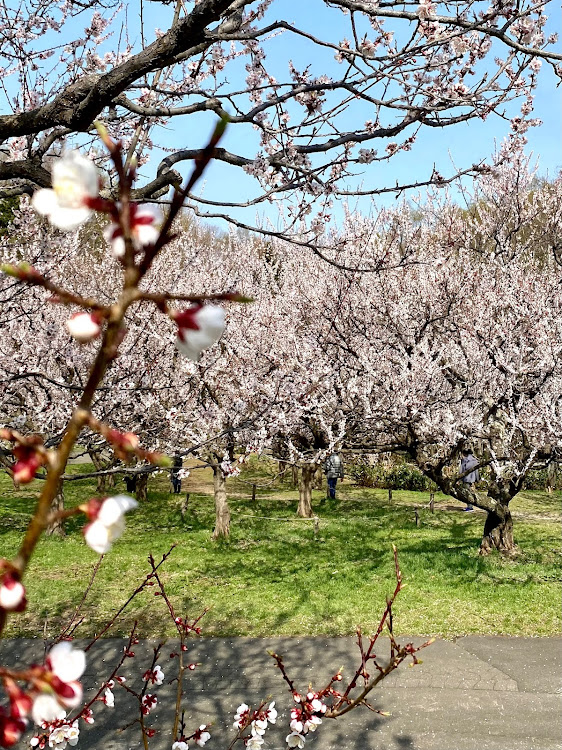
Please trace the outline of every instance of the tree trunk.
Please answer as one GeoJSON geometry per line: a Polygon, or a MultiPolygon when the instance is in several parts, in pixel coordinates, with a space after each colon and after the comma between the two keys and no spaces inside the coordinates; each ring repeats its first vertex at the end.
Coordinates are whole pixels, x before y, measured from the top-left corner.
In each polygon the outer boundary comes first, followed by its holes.
{"type": "Polygon", "coordinates": [[[216,517],[215,526],[212,537],[215,540],[219,538],[228,538],[230,529],[230,512],[227,500],[226,489],[226,480],[219,466],[213,466],[214,482],[214,489],[215,509],[216,517]]]}
{"type": "Polygon", "coordinates": [[[135,496],[138,502],[147,501],[147,493],[148,473],[142,473],[137,476],[137,480],[135,490],[135,496]]]}
{"type": "Polygon", "coordinates": [[[303,465],[301,472],[301,480],[299,486],[299,501],[297,513],[300,517],[307,518],[313,517],[313,513],[311,501],[312,486],[312,482],[315,470],[313,466],[309,465],[303,465]]]}
{"type": "Polygon", "coordinates": [[[480,555],[487,555],[495,549],[504,554],[513,555],[516,550],[513,534],[513,522],[510,510],[506,505],[501,505],[502,511],[500,514],[494,512],[488,511],[483,533],[483,537],[480,548],[480,555]]]}
{"type": "Polygon", "coordinates": [[[324,480],[324,474],[322,465],[317,465],[315,471],[315,489],[319,490],[323,490],[324,480]]]}
{"type": "Polygon", "coordinates": [[[284,484],[286,476],[287,464],[285,461],[279,460],[278,465],[278,469],[279,481],[284,484]]]}
{"type": "MultiPolygon", "coordinates": [[[[105,468],[101,459],[101,452],[94,450],[90,450],[89,453],[91,459],[94,466],[95,471],[100,471],[105,468]]],[[[106,475],[101,475],[96,478],[97,480],[97,489],[96,487],[98,493],[103,493],[106,488],[106,475]]]]}
{"type": "MultiPolygon", "coordinates": [[[[49,524],[45,531],[46,536],[56,536],[63,537],[66,535],[64,527],[64,523],[63,519],[58,519],[49,524]]],[[[63,484],[61,481],[51,507],[51,512],[54,512],[64,510],[64,495],[63,484]]]]}
{"type": "Polygon", "coordinates": [[[294,463],[291,468],[292,483],[293,487],[297,487],[299,483],[299,472],[298,467],[294,463]]]}

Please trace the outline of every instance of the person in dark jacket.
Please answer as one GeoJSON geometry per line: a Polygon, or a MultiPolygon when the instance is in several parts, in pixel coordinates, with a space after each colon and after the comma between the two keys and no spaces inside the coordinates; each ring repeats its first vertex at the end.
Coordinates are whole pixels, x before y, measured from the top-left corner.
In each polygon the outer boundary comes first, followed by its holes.
{"type": "Polygon", "coordinates": [[[170,471],[170,480],[172,484],[173,492],[175,494],[179,494],[181,491],[181,483],[180,472],[182,468],[183,462],[182,456],[178,453],[175,453],[173,465],[170,471]]]}
{"type": "MultiPolygon", "coordinates": [[[[476,468],[479,464],[479,460],[474,456],[469,448],[467,448],[462,451],[462,455],[460,469],[461,474],[471,471],[462,478],[462,482],[470,486],[479,481],[480,481],[480,474],[478,469],[476,468]],[[472,471],[469,469],[475,469],[472,471]]],[[[474,510],[473,506],[467,503],[467,507],[463,511],[470,512],[474,510]]]]}
{"type": "Polygon", "coordinates": [[[325,460],[324,471],[327,477],[328,491],[328,498],[336,500],[336,486],[338,478],[344,479],[344,471],[343,462],[339,454],[334,452],[325,460]]]}

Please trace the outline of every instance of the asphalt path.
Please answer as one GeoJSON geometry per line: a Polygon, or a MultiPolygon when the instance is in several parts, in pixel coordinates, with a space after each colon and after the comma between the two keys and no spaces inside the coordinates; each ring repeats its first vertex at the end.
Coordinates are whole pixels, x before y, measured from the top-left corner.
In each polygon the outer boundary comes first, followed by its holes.
{"type": "MultiPolygon", "coordinates": [[[[403,664],[376,689],[372,699],[373,706],[392,715],[385,718],[362,707],[337,720],[325,720],[316,733],[308,735],[305,748],[320,750],[562,750],[562,639],[467,636],[452,641],[438,640],[419,654],[424,663],[411,668],[403,664]]],[[[226,750],[234,737],[232,726],[234,712],[241,702],[256,706],[262,699],[275,700],[279,715],[276,725],[267,731],[262,750],[283,750],[293,700],[267,650],[281,653],[298,690],[322,686],[342,665],[347,675],[357,666],[359,652],[354,638],[260,638],[200,639],[190,642],[187,659],[201,665],[188,673],[183,704],[188,728],[192,731],[202,724],[212,723],[208,750],[226,750]]],[[[82,728],[78,747],[87,750],[132,750],[143,746],[137,726],[120,730],[136,718],[135,701],[122,689],[115,688],[115,708],[95,703],[95,724],[82,728]]],[[[170,750],[176,686],[172,681],[175,662],[168,657],[178,644],[169,640],[158,659],[166,677],[164,684],[150,691],[158,696],[158,703],[147,722],[157,730],[149,745],[152,750],[170,750]]],[[[108,675],[122,654],[124,640],[100,640],[88,653],[88,665],[83,680],[88,698],[100,680],[108,675]]],[[[20,666],[41,660],[45,648],[41,640],[4,640],[0,645],[0,663],[20,666]]],[[[150,664],[155,642],[142,641],[134,647],[136,657],[127,659],[121,672],[131,687],[140,688],[143,673],[150,664]]],[[[378,654],[385,656],[389,645],[381,639],[378,654]]]]}

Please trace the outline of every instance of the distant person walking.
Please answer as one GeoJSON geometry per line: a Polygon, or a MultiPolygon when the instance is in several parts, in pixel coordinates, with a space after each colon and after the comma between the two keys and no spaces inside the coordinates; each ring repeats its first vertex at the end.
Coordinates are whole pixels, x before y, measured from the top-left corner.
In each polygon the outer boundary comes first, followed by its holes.
{"type": "Polygon", "coordinates": [[[339,454],[334,452],[325,460],[324,471],[327,477],[328,491],[328,498],[335,500],[336,498],[336,486],[338,478],[344,479],[344,469],[343,462],[339,454]]]}
{"type": "Polygon", "coordinates": [[[174,461],[170,473],[170,478],[174,494],[179,494],[181,491],[181,483],[180,472],[182,468],[183,462],[182,456],[177,452],[174,457],[174,461]]]}
{"type": "MultiPolygon", "coordinates": [[[[461,475],[469,471],[471,472],[462,477],[462,482],[470,486],[479,481],[480,481],[480,474],[478,469],[476,468],[479,464],[479,460],[475,457],[470,449],[467,448],[462,451],[462,456],[460,466],[461,475]],[[474,469],[474,472],[469,470],[474,469]]],[[[466,513],[475,510],[471,504],[467,504],[467,508],[463,509],[466,513]]]]}

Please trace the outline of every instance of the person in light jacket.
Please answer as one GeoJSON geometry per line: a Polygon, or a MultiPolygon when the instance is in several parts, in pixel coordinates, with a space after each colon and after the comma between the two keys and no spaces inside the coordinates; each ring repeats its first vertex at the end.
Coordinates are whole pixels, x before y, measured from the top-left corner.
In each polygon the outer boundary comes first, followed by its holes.
{"type": "MultiPolygon", "coordinates": [[[[471,469],[475,469],[462,478],[462,482],[470,486],[479,481],[480,481],[480,475],[479,471],[476,467],[479,465],[479,461],[472,453],[470,449],[466,448],[462,452],[463,455],[461,459],[460,468],[460,473],[463,474],[471,469]]],[[[469,512],[474,510],[473,505],[468,504],[464,511],[469,512]]]]}
{"type": "Polygon", "coordinates": [[[325,460],[324,471],[327,477],[328,491],[328,498],[336,500],[336,486],[338,478],[344,479],[344,469],[343,462],[339,454],[334,452],[325,460]]]}

